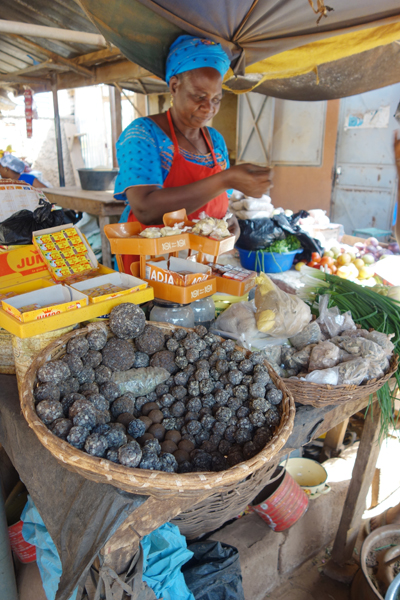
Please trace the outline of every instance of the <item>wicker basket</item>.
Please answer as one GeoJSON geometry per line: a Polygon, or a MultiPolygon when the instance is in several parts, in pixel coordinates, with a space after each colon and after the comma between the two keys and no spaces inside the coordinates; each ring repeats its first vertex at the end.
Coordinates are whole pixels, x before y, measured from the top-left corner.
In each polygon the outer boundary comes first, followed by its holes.
{"type": "Polygon", "coordinates": [[[228,521],[240,515],[257,495],[268,483],[271,477],[275,471],[281,459],[276,459],[269,462],[243,480],[238,483],[228,486],[221,492],[213,494],[204,500],[196,504],[189,510],[183,512],[173,519],[172,522],[179,527],[181,533],[188,539],[193,539],[199,536],[215,530],[219,528],[228,521]]]}
{"type": "MultiPolygon", "coordinates": [[[[283,393],[281,421],[273,437],[261,452],[254,457],[222,472],[204,472],[180,474],[151,471],[134,468],[128,468],[98,457],[91,456],[84,452],[76,449],[68,443],[53,435],[37,416],[34,404],[33,390],[37,382],[36,373],[39,367],[50,360],[60,358],[65,354],[66,344],[70,339],[85,335],[92,329],[106,325],[93,323],[86,328],[70,332],[52,343],[35,358],[28,371],[20,395],[22,411],[28,423],[44,446],[67,468],[97,482],[110,484],[116,487],[132,493],[151,495],[158,498],[166,498],[178,495],[194,499],[203,491],[211,490],[216,493],[231,489],[270,462],[285,444],[293,428],[295,411],[293,398],[273,369],[265,363],[275,384],[283,393]]],[[[177,328],[164,323],[151,323],[167,331],[172,331],[177,328]]]]}
{"type": "Polygon", "coordinates": [[[398,368],[399,358],[397,355],[392,355],[388,372],[382,377],[378,379],[373,379],[362,385],[339,385],[335,386],[326,384],[319,384],[292,379],[285,379],[285,384],[292,394],[294,398],[295,402],[305,405],[310,405],[314,407],[322,407],[332,405],[341,405],[351,400],[355,400],[363,398],[375,393],[391,378],[398,368]]]}

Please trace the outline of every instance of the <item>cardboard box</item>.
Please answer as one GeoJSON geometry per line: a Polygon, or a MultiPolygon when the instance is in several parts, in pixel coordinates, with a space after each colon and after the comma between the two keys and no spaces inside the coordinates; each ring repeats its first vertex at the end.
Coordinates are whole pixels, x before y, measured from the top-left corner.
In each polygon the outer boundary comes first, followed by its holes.
{"type": "Polygon", "coordinates": [[[0,289],[0,300],[13,297],[30,292],[48,287],[51,287],[55,285],[53,281],[54,280],[42,278],[22,283],[21,284],[0,289]]]}
{"type": "Polygon", "coordinates": [[[207,280],[211,274],[211,268],[203,264],[179,258],[171,257],[169,260],[169,269],[167,260],[154,260],[146,262],[146,280],[184,287],[202,282],[207,280]]]}
{"type": "Polygon", "coordinates": [[[92,278],[76,283],[71,284],[71,287],[88,296],[91,303],[95,303],[102,302],[108,299],[115,298],[129,294],[131,294],[144,289],[148,286],[148,283],[140,279],[124,273],[114,272],[110,274],[92,278]],[[92,295],[89,291],[108,284],[124,288],[117,292],[109,292],[105,291],[102,295],[101,290],[92,295]]]}
{"type": "Polygon", "coordinates": [[[6,252],[0,254],[0,288],[7,287],[31,280],[46,277],[49,275],[47,267],[35,246],[31,245],[20,246],[16,249],[6,252]]]}
{"type": "Polygon", "coordinates": [[[80,292],[65,285],[56,285],[49,288],[40,289],[13,297],[2,300],[2,306],[5,311],[23,323],[48,318],[61,313],[78,309],[88,304],[88,297],[80,292]],[[23,311],[20,309],[31,305],[31,309],[23,311]]]}
{"type": "Polygon", "coordinates": [[[58,282],[69,282],[77,276],[84,275],[88,276],[93,273],[98,269],[99,264],[91,248],[86,239],[79,229],[70,224],[67,224],[56,227],[33,232],[33,242],[43,260],[53,279],[58,282]],[[71,248],[74,252],[74,259],[69,256],[71,248]]]}

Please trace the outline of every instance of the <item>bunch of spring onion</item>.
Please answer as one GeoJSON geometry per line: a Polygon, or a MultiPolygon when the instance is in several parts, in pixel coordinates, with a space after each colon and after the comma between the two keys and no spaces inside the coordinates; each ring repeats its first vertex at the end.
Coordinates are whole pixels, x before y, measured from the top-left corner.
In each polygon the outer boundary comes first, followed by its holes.
{"type": "MultiPolygon", "coordinates": [[[[395,347],[394,352],[400,355],[400,301],[390,297],[381,295],[367,287],[363,287],[352,282],[308,267],[303,267],[301,271],[303,275],[302,280],[305,285],[299,292],[300,297],[309,304],[313,313],[318,314],[319,296],[329,294],[330,298],[328,307],[337,306],[342,313],[349,311],[355,323],[359,324],[365,329],[372,329],[387,334],[395,334],[391,340],[395,347]]],[[[380,437],[387,437],[390,426],[395,426],[394,413],[394,405],[397,389],[400,389],[400,374],[398,370],[394,376],[397,382],[392,390],[387,383],[376,393],[382,412],[380,437]]],[[[368,409],[373,404],[371,396],[368,409]]]]}

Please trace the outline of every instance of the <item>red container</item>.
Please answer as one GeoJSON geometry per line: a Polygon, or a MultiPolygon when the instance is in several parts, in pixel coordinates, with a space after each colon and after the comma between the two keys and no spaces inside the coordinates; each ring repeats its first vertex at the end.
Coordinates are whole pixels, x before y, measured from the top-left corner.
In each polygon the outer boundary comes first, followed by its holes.
{"type": "Polygon", "coordinates": [[[305,513],[308,507],[308,496],[292,477],[288,474],[284,468],[279,467],[280,472],[276,471],[272,482],[267,485],[258,495],[249,507],[251,511],[255,512],[276,532],[285,531],[295,524],[305,513]]]}
{"type": "Polygon", "coordinates": [[[21,520],[13,525],[8,527],[9,536],[11,548],[18,558],[21,563],[28,563],[36,561],[36,547],[30,544],[25,541],[22,535],[23,522],[21,520]]]}

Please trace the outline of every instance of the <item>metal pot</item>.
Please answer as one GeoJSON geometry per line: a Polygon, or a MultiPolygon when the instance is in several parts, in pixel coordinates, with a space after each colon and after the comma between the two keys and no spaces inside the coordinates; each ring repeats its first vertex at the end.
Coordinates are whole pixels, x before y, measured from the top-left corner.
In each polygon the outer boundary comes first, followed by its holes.
{"type": "MultiPolygon", "coordinates": [[[[352,583],[351,590],[351,600],[385,600],[373,584],[369,576],[366,563],[369,552],[374,549],[387,545],[387,540],[390,540],[394,535],[398,535],[400,541],[400,525],[391,524],[379,528],[371,532],[364,541],[362,546],[360,560],[361,570],[358,571],[352,583]]],[[[395,595],[390,600],[397,600],[395,595]]]]}
{"type": "Polygon", "coordinates": [[[118,169],[106,169],[104,170],[88,168],[79,168],[78,171],[82,189],[84,190],[101,191],[107,190],[113,187],[117,175],[119,171],[118,169]]]}
{"type": "Polygon", "coordinates": [[[385,596],[385,600],[399,600],[400,598],[400,572],[393,581],[389,588],[388,588],[387,592],[385,596]]]}

